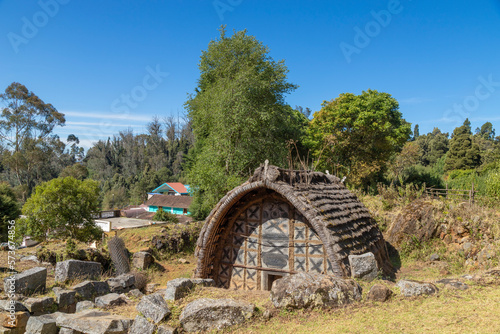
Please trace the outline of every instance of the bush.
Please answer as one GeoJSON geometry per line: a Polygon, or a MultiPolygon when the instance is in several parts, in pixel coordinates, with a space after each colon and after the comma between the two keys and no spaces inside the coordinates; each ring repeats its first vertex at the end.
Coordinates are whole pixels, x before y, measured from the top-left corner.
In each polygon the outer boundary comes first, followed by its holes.
{"type": "Polygon", "coordinates": [[[0,186],[0,237],[2,241],[7,241],[8,237],[8,230],[9,222],[18,218],[21,212],[17,202],[16,198],[12,189],[7,183],[1,181],[0,186]]]}
{"type": "Polygon", "coordinates": [[[480,194],[486,194],[486,177],[480,174],[476,170],[470,169],[468,170],[454,170],[449,172],[447,180],[448,186],[449,189],[453,189],[470,190],[472,186],[472,183],[474,183],[474,189],[480,194]]]}
{"type": "Polygon", "coordinates": [[[96,225],[93,218],[93,214],[99,211],[100,207],[99,200],[99,186],[98,182],[91,180],[80,181],[72,177],[65,178],[58,178],[41,184],[35,188],[35,192],[27,201],[23,207],[23,214],[28,217],[21,224],[24,233],[38,240],[44,240],[48,238],[73,238],[78,241],[87,242],[100,239],[103,231],[96,225]]]}
{"type": "Polygon", "coordinates": [[[381,197],[384,208],[384,210],[389,210],[398,205],[405,205],[413,201],[422,197],[425,191],[425,183],[420,187],[416,185],[412,184],[407,184],[403,186],[396,186],[392,183],[390,186],[386,186],[380,183],[377,186],[377,190],[380,197],[381,197]]]}
{"type": "Polygon", "coordinates": [[[153,250],[159,255],[162,253],[168,255],[183,252],[194,252],[197,240],[203,224],[199,222],[194,222],[187,225],[180,224],[167,226],[162,234],[153,236],[151,241],[153,250]]]}
{"type": "Polygon", "coordinates": [[[158,210],[153,217],[153,220],[158,221],[165,222],[176,223],[178,222],[178,218],[173,214],[163,210],[164,209],[160,208],[158,210]]]}
{"type": "Polygon", "coordinates": [[[496,170],[494,171],[490,171],[487,176],[486,179],[486,194],[489,196],[497,198],[495,199],[500,199],[500,170],[496,170]]]}

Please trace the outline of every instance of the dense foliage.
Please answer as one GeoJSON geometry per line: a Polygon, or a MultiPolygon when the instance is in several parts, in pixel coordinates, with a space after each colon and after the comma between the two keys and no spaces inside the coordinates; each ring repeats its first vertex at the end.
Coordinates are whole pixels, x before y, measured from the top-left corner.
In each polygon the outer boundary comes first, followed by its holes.
{"type": "Polygon", "coordinates": [[[173,182],[182,181],[184,158],[194,142],[190,122],[181,123],[175,121],[172,117],[166,118],[162,121],[155,117],[148,125],[148,133],[135,135],[131,130],[120,131],[118,135],[105,141],[99,141],[89,149],[83,162],[88,171],[89,177],[100,182],[103,205],[103,209],[122,208],[131,204],[142,204],[147,198],[148,192],[165,182],[173,182]]]}
{"type": "Polygon", "coordinates": [[[445,171],[460,169],[469,169],[477,167],[480,163],[480,154],[478,145],[473,142],[472,132],[471,131],[470,123],[467,118],[463,125],[457,128],[453,131],[453,135],[450,141],[450,148],[445,161],[445,171]]]}
{"type": "Polygon", "coordinates": [[[178,218],[173,214],[169,212],[165,211],[161,208],[160,207],[153,217],[153,220],[156,221],[165,222],[176,223],[178,222],[178,218]]]}
{"type": "Polygon", "coordinates": [[[294,110],[284,102],[284,96],[298,87],[287,81],[287,69],[283,61],[276,62],[270,57],[268,48],[244,31],[235,32],[231,37],[227,37],[223,27],[219,38],[210,42],[207,50],[202,52],[199,65],[200,75],[195,94],[188,99],[186,106],[195,137],[195,147],[190,153],[188,181],[194,185],[194,200],[191,211],[198,218],[204,218],[218,201],[231,189],[243,182],[253,171],[256,167],[267,159],[273,164],[283,165],[287,157],[287,140],[300,138],[302,126],[308,121],[300,112],[294,110]]]}
{"type": "Polygon", "coordinates": [[[340,177],[347,176],[347,182],[353,185],[365,187],[375,182],[377,174],[384,170],[386,163],[394,153],[400,151],[405,142],[410,138],[411,126],[402,118],[397,101],[387,93],[381,93],[374,90],[368,90],[359,95],[348,93],[342,94],[337,98],[328,102],[324,102],[321,110],[315,113],[308,129],[307,141],[311,148],[314,157],[318,160],[320,169],[328,169],[340,177]]]}
{"type": "Polygon", "coordinates": [[[15,197],[14,193],[9,185],[5,182],[0,182],[0,237],[2,242],[7,241],[8,235],[8,230],[9,222],[18,218],[21,212],[17,201],[15,197]]]}
{"type": "Polygon", "coordinates": [[[80,241],[89,241],[101,239],[102,231],[95,223],[93,219],[93,215],[100,210],[99,195],[99,186],[98,182],[91,180],[80,181],[72,177],[58,178],[41,184],[36,187],[34,193],[27,201],[22,209],[23,214],[28,217],[19,222],[17,229],[21,234],[29,235],[39,240],[44,240],[48,238],[73,238],[80,241]]]}

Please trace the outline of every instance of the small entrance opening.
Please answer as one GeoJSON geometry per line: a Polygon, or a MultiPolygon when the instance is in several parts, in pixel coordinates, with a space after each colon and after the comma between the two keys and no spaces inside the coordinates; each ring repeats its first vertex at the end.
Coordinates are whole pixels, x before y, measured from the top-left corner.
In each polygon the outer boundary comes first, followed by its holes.
{"type": "Polygon", "coordinates": [[[270,274],[268,275],[268,279],[267,286],[268,290],[271,290],[273,282],[283,277],[282,275],[276,275],[270,274]]]}

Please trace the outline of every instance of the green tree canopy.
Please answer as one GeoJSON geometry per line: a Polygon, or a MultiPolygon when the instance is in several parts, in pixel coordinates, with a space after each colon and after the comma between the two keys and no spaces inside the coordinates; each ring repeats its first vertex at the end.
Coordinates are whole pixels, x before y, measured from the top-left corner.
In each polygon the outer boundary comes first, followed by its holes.
{"type": "Polygon", "coordinates": [[[9,221],[17,219],[21,213],[21,211],[12,188],[5,182],[0,182],[0,236],[2,241],[7,241],[7,237],[8,227],[9,221]]]}
{"type": "Polygon", "coordinates": [[[445,160],[445,171],[460,169],[472,169],[480,165],[480,151],[477,144],[473,143],[470,123],[468,119],[466,119],[463,125],[454,129],[452,137],[450,141],[450,147],[445,160]]]}
{"type": "Polygon", "coordinates": [[[400,112],[398,103],[390,94],[378,92],[374,90],[368,90],[359,95],[344,93],[334,100],[324,102],[321,110],[315,113],[308,129],[307,143],[311,149],[314,156],[318,160],[320,169],[328,169],[340,177],[347,176],[347,182],[357,186],[361,185],[365,186],[374,181],[375,176],[385,168],[386,163],[393,154],[401,149],[404,143],[409,139],[411,132],[411,125],[404,120],[400,112]]]}
{"type": "Polygon", "coordinates": [[[416,141],[420,148],[421,155],[420,158],[420,162],[423,166],[434,165],[439,159],[445,155],[448,150],[449,142],[448,137],[448,133],[442,133],[440,129],[436,127],[432,132],[424,135],[419,136],[416,141]]]}
{"type": "Polygon", "coordinates": [[[86,242],[99,239],[103,230],[96,226],[92,216],[100,210],[99,195],[99,186],[98,182],[91,180],[80,181],[72,177],[65,178],[58,178],[41,184],[35,188],[35,192],[27,201],[23,207],[22,212],[28,217],[19,225],[24,231],[24,235],[29,235],[39,240],[43,240],[49,237],[62,238],[66,238],[70,237],[74,239],[86,242]]]}
{"type": "Polygon", "coordinates": [[[287,153],[286,142],[290,139],[298,139],[308,120],[303,114],[285,104],[284,96],[298,87],[287,81],[287,69],[283,61],[274,61],[269,55],[269,49],[245,31],[234,32],[231,37],[227,37],[222,27],[219,38],[210,42],[206,51],[202,51],[199,67],[200,75],[194,95],[189,98],[185,104],[195,137],[195,148],[190,152],[188,180],[194,191],[194,199],[191,211],[196,218],[204,218],[226,192],[242,182],[261,163],[267,159],[274,164],[282,165],[286,159],[287,153]]]}

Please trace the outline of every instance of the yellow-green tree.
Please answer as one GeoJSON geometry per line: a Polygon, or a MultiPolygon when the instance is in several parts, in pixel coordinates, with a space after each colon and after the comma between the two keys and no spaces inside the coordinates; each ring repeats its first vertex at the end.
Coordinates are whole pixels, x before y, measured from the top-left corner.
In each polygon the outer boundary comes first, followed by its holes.
{"type": "Polygon", "coordinates": [[[309,124],[306,141],[318,163],[317,168],[321,170],[330,170],[338,176],[347,178],[347,182],[355,186],[367,186],[374,182],[377,175],[383,171],[387,162],[394,153],[400,150],[411,134],[411,125],[402,118],[398,103],[390,94],[372,90],[368,90],[359,95],[344,92],[338,98],[322,103],[322,109],[314,114],[313,119],[309,124]]]}

